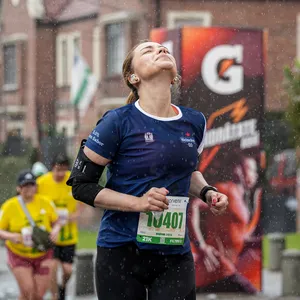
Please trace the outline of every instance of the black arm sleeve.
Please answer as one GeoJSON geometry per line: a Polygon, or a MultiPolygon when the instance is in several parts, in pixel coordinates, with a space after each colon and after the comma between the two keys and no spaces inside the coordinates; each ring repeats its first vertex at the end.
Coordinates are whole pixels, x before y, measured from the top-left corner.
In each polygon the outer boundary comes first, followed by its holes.
{"type": "Polygon", "coordinates": [[[85,154],[83,150],[85,145],[86,140],[82,140],[81,145],[72,169],[70,177],[67,182],[67,185],[72,186],[72,193],[74,198],[89,205],[94,207],[94,200],[97,195],[104,187],[100,186],[98,183],[101,176],[105,167],[105,166],[98,165],[90,160],[85,154]]]}

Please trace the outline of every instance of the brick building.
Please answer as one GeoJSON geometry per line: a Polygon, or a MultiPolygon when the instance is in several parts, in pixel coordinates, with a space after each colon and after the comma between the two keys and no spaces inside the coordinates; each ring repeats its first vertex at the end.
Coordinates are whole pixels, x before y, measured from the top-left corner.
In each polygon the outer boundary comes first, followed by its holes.
{"type": "MultiPolygon", "coordinates": [[[[44,1],[6,0],[1,2],[2,19],[1,36],[3,55],[2,54],[3,86],[1,96],[1,141],[5,139],[6,133],[14,129],[20,129],[23,135],[30,138],[36,144],[48,125],[56,123],[57,119],[61,119],[58,130],[63,126],[65,117],[61,115],[68,103],[64,101],[66,88],[69,84],[69,74],[61,73],[66,71],[55,68],[65,66],[68,73],[69,71],[73,46],[76,42],[83,50],[83,55],[88,54],[86,58],[90,63],[93,31],[96,26],[99,8],[98,1],[78,7],[79,1],[60,0],[56,1],[44,1]],[[87,36],[84,40],[80,40],[80,36],[87,36]]],[[[69,125],[72,119],[69,115],[69,125]]]]}
{"type": "Polygon", "coordinates": [[[124,103],[128,91],[121,82],[121,67],[127,51],[139,40],[148,37],[150,29],[154,27],[167,27],[172,28],[183,25],[210,26],[237,26],[265,28],[269,31],[266,78],[266,110],[271,111],[283,111],[286,103],[282,90],[283,66],[292,63],[297,55],[297,38],[299,34],[297,21],[300,1],[258,0],[229,1],[213,0],[85,0],[1,0],[1,9],[2,71],[2,87],[0,109],[0,140],[4,141],[6,133],[10,130],[22,128],[22,133],[36,144],[46,125],[55,123],[58,131],[64,130],[69,137],[74,136],[76,123],[74,111],[69,102],[70,75],[74,49],[78,47],[98,80],[98,89],[88,112],[80,122],[80,135],[86,135],[98,119],[107,109],[119,106],[124,103]]]}

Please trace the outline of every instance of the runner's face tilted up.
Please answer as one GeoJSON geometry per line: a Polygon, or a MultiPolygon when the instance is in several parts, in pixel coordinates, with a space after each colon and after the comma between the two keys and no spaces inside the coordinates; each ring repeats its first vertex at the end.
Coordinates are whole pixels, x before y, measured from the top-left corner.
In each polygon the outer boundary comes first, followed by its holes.
{"type": "Polygon", "coordinates": [[[177,70],[175,58],[172,56],[166,47],[160,44],[152,42],[145,42],[136,47],[133,53],[132,67],[134,72],[142,84],[144,80],[145,81],[150,80],[157,76],[166,76],[166,74],[169,76],[170,82],[174,79],[177,73],[177,70]]]}

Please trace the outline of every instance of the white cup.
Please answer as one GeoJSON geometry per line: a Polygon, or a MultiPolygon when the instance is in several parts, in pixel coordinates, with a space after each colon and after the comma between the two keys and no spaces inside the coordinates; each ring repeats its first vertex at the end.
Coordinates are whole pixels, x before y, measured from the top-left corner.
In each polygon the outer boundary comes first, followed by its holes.
{"type": "Polygon", "coordinates": [[[30,227],[25,227],[23,228],[22,228],[21,232],[22,236],[23,244],[28,247],[32,247],[33,246],[32,235],[32,228],[30,227]]]}
{"type": "Polygon", "coordinates": [[[65,225],[68,221],[69,213],[67,209],[58,209],[57,211],[59,218],[59,220],[60,224],[65,225]]]}

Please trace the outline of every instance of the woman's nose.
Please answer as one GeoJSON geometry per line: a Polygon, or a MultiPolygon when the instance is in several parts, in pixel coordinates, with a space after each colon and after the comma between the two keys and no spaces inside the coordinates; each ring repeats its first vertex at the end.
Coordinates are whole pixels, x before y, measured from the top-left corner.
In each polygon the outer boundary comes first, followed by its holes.
{"type": "Polygon", "coordinates": [[[162,53],[167,53],[167,50],[164,48],[160,48],[159,50],[159,54],[162,53]]]}

